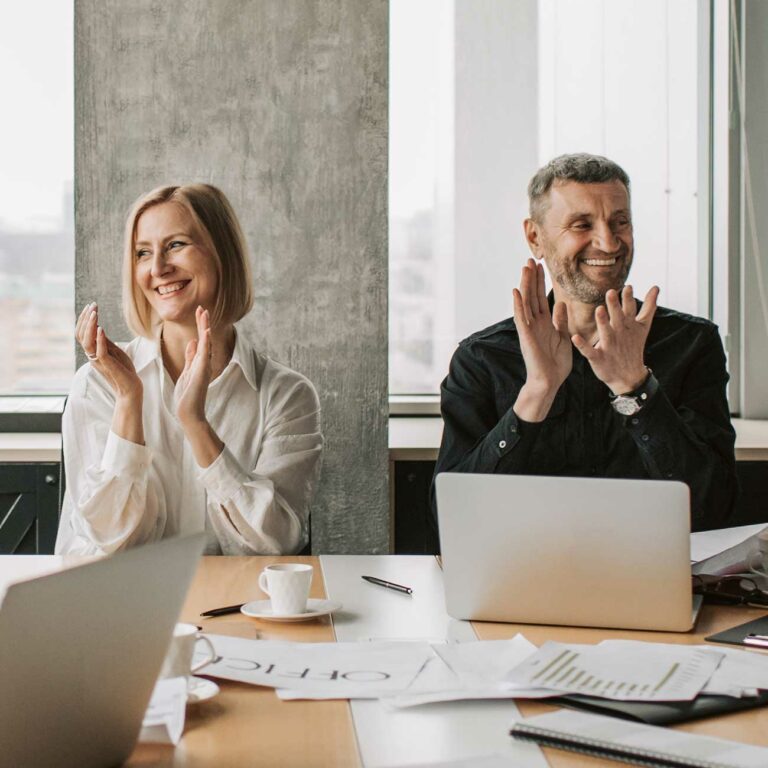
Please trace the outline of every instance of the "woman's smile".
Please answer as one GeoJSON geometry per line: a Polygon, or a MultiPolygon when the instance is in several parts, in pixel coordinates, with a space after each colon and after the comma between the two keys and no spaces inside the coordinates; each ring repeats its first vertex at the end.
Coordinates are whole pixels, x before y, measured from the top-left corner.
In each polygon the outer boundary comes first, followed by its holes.
{"type": "Polygon", "coordinates": [[[167,283],[159,286],[154,290],[163,298],[171,297],[179,293],[188,285],[190,281],[179,281],[171,283],[167,283]]]}

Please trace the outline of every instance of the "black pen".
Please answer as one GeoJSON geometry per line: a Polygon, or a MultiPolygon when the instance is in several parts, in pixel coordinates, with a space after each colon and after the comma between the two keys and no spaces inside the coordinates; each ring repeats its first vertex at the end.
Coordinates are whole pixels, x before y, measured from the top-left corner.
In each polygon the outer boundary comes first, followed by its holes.
{"type": "Polygon", "coordinates": [[[200,614],[201,617],[212,617],[235,613],[238,613],[244,604],[234,605],[210,610],[200,614]]]}
{"type": "Polygon", "coordinates": [[[362,579],[374,584],[410,595],[414,592],[410,587],[400,585],[371,576],[362,576],[362,579]]]}

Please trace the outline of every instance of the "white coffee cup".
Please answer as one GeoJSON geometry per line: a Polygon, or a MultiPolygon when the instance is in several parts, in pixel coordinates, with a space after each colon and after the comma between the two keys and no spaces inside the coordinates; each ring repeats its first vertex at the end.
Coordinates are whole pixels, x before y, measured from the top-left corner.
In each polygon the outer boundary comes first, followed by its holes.
{"type": "Polygon", "coordinates": [[[177,677],[188,677],[216,659],[216,652],[210,640],[199,633],[195,625],[183,623],[177,623],[158,679],[177,677]],[[207,647],[207,653],[206,657],[192,664],[192,662],[197,642],[203,642],[207,647]]]}
{"type": "Polygon", "coordinates": [[[310,565],[285,563],[267,566],[261,573],[259,577],[259,586],[270,598],[273,615],[296,615],[306,612],[308,597],[314,568],[310,565]]]}

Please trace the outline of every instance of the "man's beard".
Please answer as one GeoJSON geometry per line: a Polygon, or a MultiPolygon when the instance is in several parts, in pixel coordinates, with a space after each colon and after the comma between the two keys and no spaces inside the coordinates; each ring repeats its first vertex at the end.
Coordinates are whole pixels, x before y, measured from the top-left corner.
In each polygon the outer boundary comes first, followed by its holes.
{"type": "MultiPolygon", "coordinates": [[[[556,258],[548,260],[552,277],[569,296],[583,303],[597,305],[604,303],[606,292],[612,288],[618,291],[625,285],[630,269],[632,261],[628,248],[624,245],[619,251],[607,258],[615,256],[620,262],[620,271],[616,276],[614,284],[603,287],[595,283],[581,270],[580,265],[583,260],[587,258],[586,250],[579,253],[576,260],[562,262],[556,258]]],[[[606,255],[601,256],[605,259],[606,255]]]]}

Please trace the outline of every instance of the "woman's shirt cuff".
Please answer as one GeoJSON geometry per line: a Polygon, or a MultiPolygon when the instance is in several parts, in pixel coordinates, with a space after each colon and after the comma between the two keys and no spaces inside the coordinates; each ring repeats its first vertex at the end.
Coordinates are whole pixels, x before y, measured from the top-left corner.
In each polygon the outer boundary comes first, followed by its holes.
{"type": "Polygon", "coordinates": [[[116,477],[121,477],[134,481],[139,481],[145,477],[151,461],[151,452],[148,447],[126,440],[110,430],[107,439],[101,463],[101,470],[116,477]]]}
{"type": "Polygon", "coordinates": [[[211,498],[219,504],[224,504],[232,498],[245,483],[252,479],[243,470],[238,462],[225,445],[218,457],[207,467],[198,471],[198,476],[204,485],[211,498]]]}

